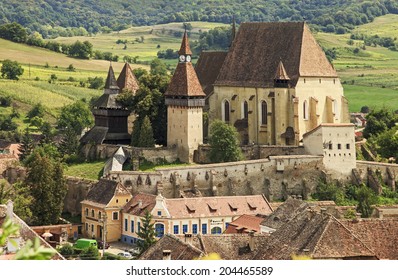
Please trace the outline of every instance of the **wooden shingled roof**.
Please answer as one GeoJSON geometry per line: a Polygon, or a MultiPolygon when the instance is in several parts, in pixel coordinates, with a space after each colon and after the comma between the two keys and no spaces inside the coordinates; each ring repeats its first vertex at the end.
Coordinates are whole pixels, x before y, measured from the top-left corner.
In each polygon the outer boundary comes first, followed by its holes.
{"type": "Polygon", "coordinates": [[[286,75],[290,78],[292,86],[295,86],[299,77],[337,77],[337,73],[327,59],[321,48],[317,43],[306,24],[302,22],[263,22],[261,23],[242,23],[236,37],[224,62],[215,84],[215,85],[251,87],[273,87],[275,77],[280,61],[283,61],[286,75]]]}
{"type": "Polygon", "coordinates": [[[195,69],[196,73],[204,92],[208,97],[213,91],[214,87],[213,85],[217,78],[228,52],[224,51],[205,51],[201,53],[199,58],[196,64],[195,69]]]}
{"type": "Polygon", "coordinates": [[[125,64],[117,80],[117,85],[121,91],[125,89],[130,91],[134,93],[139,89],[139,85],[137,79],[133,73],[132,69],[128,63],[125,63],[125,64]]]}

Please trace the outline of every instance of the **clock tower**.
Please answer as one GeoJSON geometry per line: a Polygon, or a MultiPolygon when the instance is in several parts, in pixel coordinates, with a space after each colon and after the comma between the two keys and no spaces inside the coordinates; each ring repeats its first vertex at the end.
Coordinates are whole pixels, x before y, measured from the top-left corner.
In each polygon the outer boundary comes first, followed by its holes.
{"type": "Polygon", "coordinates": [[[194,152],[203,141],[203,125],[202,121],[203,108],[205,104],[205,96],[191,61],[192,53],[189,46],[187,32],[185,31],[179,53],[179,60],[175,71],[167,90],[165,94],[165,103],[167,106],[167,146],[176,148],[180,161],[189,163],[193,162],[193,158],[194,152]]]}

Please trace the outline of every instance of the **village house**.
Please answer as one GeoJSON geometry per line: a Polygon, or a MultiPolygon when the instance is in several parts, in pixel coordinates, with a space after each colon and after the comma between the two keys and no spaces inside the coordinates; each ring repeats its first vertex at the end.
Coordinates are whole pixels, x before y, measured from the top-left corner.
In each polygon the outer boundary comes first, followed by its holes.
{"type": "Polygon", "coordinates": [[[132,200],[127,203],[123,209],[122,214],[123,223],[122,236],[122,242],[133,244],[137,242],[139,238],[137,233],[140,229],[144,215],[147,211],[153,216],[152,220],[154,224],[158,239],[165,234],[170,234],[182,236],[187,233],[195,235],[200,234],[222,234],[234,220],[244,214],[251,215],[261,214],[262,215],[268,215],[272,213],[272,209],[264,195],[238,196],[210,197],[179,198],[169,199],[165,198],[161,195],[153,195],[140,193],[134,196],[132,200]]]}
{"type": "Polygon", "coordinates": [[[101,179],[89,191],[85,199],[81,202],[82,214],[83,233],[85,237],[103,240],[104,229],[105,227],[105,236],[107,242],[118,241],[121,237],[122,228],[121,217],[121,210],[132,197],[131,193],[120,183],[111,180],[101,179]]]}

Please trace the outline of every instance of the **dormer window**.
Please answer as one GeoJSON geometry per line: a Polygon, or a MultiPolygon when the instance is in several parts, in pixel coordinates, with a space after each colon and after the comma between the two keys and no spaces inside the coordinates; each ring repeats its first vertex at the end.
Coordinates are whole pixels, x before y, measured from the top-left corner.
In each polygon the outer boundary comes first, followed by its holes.
{"type": "Polygon", "coordinates": [[[231,211],[237,211],[238,208],[236,204],[231,202],[229,204],[231,211]]]}
{"type": "Polygon", "coordinates": [[[194,205],[192,204],[186,204],[187,209],[189,213],[195,213],[196,209],[194,205]]]}
{"type": "Polygon", "coordinates": [[[217,209],[216,203],[208,203],[208,205],[210,212],[214,212],[218,210],[217,209]]]}
{"type": "Polygon", "coordinates": [[[253,202],[247,202],[250,209],[251,211],[252,209],[252,211],[257,209],[257,205],[253,202]]]}

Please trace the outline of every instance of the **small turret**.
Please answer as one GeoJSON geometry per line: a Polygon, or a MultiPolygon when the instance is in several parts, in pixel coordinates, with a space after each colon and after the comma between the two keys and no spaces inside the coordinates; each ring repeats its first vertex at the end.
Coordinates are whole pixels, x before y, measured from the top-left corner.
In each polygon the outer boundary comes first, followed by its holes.
{"type": "Polygon", "coordinates": [[[275,87],[280,87],[285,88],[289,87],[290,78],[289,77],[286,72],[285,68],[281,59],[278,65],[274,80],[274,83],[275,87]]]}

